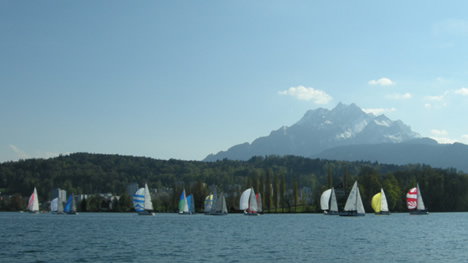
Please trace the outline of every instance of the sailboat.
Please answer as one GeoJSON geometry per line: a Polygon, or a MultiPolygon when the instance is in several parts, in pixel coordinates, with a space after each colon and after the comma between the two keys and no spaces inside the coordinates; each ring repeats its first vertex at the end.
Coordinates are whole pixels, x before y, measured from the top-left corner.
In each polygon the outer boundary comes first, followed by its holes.
{"type": "Polygon", "coordinates": [[[321,196],[321,209],[324,210],[324,215],[338,215],[338,207],[334,187],[323,192],[321,196]]]}
{"type": "Polygon", "coordinates": [[[193,194],[189,194],[191,195],[187,196],[188,210],[190,215],[196,214],[195,207],[194,203],[195,203],[194,197],[193,194]]]}
{"type": "Polygon", "coordinates": [[[349,195],[346,203],[343,212],[338,215],[342,216],[365,216],[365,212],[360,193],[358,186],[357,181],[356,181],[349,195]]]}
{"type": "Polygon", "coordinates": [[[153,205],[152,203],[150,193],[147,185],[145,182],[145,187],[143,188],[138,189],[135,193],[133,197],[133,202],[134,208],[138,213],[138,215],[149,215],[153,216],[154,215],[153,210],[153,205]]]}
{"type": "Polygon", "coordinates": [[[76,208],[75,199],[73,194],[70,194],[66,204],[64,208],[63,207],[63,211],[67,214],[73,215],[77,215],[76,208]]]}
{"type": "Polygon", "coordinates": [[[30,213],[35,213],[35,214],[39,213],[39,208],[38,197],[37,192],[35,187],[34,190],[30,197],[27,208],[27,211],[28,209],[30,213]]]}
{"type": "Polygon", "coordinates": [[[218,201],[216,186],[214,185],[213,185],[211,194],[205,199],[205,209],[204,214],[207,215],[213,215],[215,212],[217,207],[218,201]],[[208,200],[206,199],[209,198],[208,200]]]}
{"type": "Polygon", "coordinates": [[[51,201],[50,208],[52,213],[55,214],[64,214],[64,210],[63,203],[60,198],[59,196],[51,201]]]}
{"type": "Polygon", "coordinates": [[[212,215],[223,216],[228,214],[227,208],[224,195],[224,192],[221,192],[217,200],[215,208],[209,215],[212,215]]]}
{"type": "Polygon", "coordinates": [[[388,205],[384,190],[381,187],[381,192],[374,195],[371,201],[371,205],[374,211],[375,211],[375,215],[390,215],[389,208],[388,210],[388,205]]]}
{"type": "Polygon", "coordinates": [[[189,214],[189,208],[186,196],[185,189],[184,189],[181,194],[179,200],[179,202],[178,206],[179,214],[189,214]]]}
{"type": "Polygon", "coordinates": [[[258,208],[256,196],[253,188],[249,188],[243,192],[240,198],[240,210],[244,210],[244,215],[252,215],[256,216],[258,215],[257,210],[258,212],[258,208]]]}
{"type": "Polygon", "coordinates": [[[259,214],[263,214],[262,199],[261,195],[259,192],[257,195],[256,193],[257,205],[257,213],[259,214]]]}
{"type": "Polygon", "coordinates": [[[213,205],[213,195],[211,192],[210,195],[206,196],[205,200],[204,201],[204,212],[205,214],[209,214],[211,212],[213,205]]]}
{"type": "Polygon", "coordinates": [[[428,215],[429,213],[426,209],[423,201],[419,186],[419,184],[416,185],[418,186],[409,190],[406,197],[407,205],[407,206],[410,211],[410,215],[428,215]]]}

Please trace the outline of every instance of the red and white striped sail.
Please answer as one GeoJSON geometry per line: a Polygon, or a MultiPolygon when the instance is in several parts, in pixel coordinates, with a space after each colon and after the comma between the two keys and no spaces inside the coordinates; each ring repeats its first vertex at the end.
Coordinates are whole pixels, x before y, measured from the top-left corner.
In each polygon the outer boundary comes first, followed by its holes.
{"type": "Polygon", "coordinates": [[[406,196],[407,206],[409,210],[411,210],[417,208],[417,188],[415,187],[409,190],[406,196]]]}

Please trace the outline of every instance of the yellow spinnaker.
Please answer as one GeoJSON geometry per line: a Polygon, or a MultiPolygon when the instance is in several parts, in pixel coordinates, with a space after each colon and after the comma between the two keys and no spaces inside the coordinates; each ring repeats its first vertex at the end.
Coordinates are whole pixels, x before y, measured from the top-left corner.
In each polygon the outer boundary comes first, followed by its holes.
{"type": "Polygon", "coordinates": [[[377,194],[373,196],[371,203],[372,208],[373,208],[376,213],[379,213],[381,209],[381,194],[380,192],[378,193],[377,194]]]}

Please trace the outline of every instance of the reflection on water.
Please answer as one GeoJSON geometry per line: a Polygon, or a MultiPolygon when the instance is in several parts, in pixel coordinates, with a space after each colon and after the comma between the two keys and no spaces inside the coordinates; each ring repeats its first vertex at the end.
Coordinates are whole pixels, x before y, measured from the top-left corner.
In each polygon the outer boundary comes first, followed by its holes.
{"type": "Polygon", "coordinates": [[[282,215],[265,215],[257,217],[247,217],[240,214],[232,214],[222,217],[198,215],[190,216],[181,216],[177,214],[157,214],[152,217],[142,217],[135,214],[97,213],[81,213],[77,216],[43,214],[33,215],[25,213],[0,213],[2,228],[0,235],[0,258],[2,262],[244,262],[421,262],[429,261],[464,262],[468,255],[466,222],[468,222],[468,213],[433,213],[428,216],[410,216],[406,214],[394,214],[390,216],[375,216],[371,214],[357,218],[347,218],[314,214],[282,215]]]}

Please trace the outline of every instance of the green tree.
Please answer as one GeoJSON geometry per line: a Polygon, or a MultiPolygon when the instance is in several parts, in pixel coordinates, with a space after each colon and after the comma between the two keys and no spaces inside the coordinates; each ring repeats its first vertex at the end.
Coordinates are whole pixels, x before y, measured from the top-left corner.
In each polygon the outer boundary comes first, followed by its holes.
{"type": "Polygon", "coordinates": [[[120,197],[119,201],[119,205],[122,212],[126,212],[130,211],[133,205],[132,202],[131,198],[125,193],[123,193],[120,197]]]}
{"type": "Polygon", "coordinates": [[[280,187],[280,199],[282,212],[284,212],[285,196],[285,178],[284,173],[281,174],[280,187]]]}
{"type": "Polygon", "coordinates": [[[114,197],[112,200],[112,211],[115,212],[122,212],[119,200],[118,201],[117,197],[114,197]]]}
{"type": "Polygon", "coordinates": [[[265,180],[263,172],[260,177],[259,192],[260,196],[261,194],[262,200],[261,198],[262,203],[261,206],[264,207],[265,205],[265,200],[264,202],[265,194],[265,180]]]}
{"type": "Polygon", "coordinates": [[[278,180],[277,176],[273,174],[273,206],[275,207],[276,211],[277,213],[278,211],[278,180]]]}
{"type": "Polygon", "coordinates": [[[383,186],[388,205],[388,207],[391,212],[396,210],[400,210],[401,212],[403,205],[403,201],[398,197],[401,195],[401,191],[397,181],[395,177],[391,173],[387,173],[384,177],[383,186]]]}
{"type": "Polygon", "coordinates": [[[327,172],[327,184],[328,188],[326,189],[331,189],[333,186],[333,182],[332,178],[331,169],[332,168],[328,167],[327,172]]]}
{"type": "Polygon", "coordinates": [[[87,212],[87,202],[86,198],[83,198],[81,201],[80,205],[81,211],[82,212],[87,212]]]}
{"type": "Polygon", "coordinates": [[[296,211],[296,210],[298,202],[298,192],[297,179],[295,174],[294,173],[293,180],[293,194],[294,208],[295,213],[296,211]]]}
{"type": "Polygon", "coordinates": [[[266,177],[266,187],[264,199],[265,201],[265,206],[268,210],[268,212],[270,211],[271,207],[271,187],[270,178],[270,174],[269,170],[267,170],[266,177]]]}

